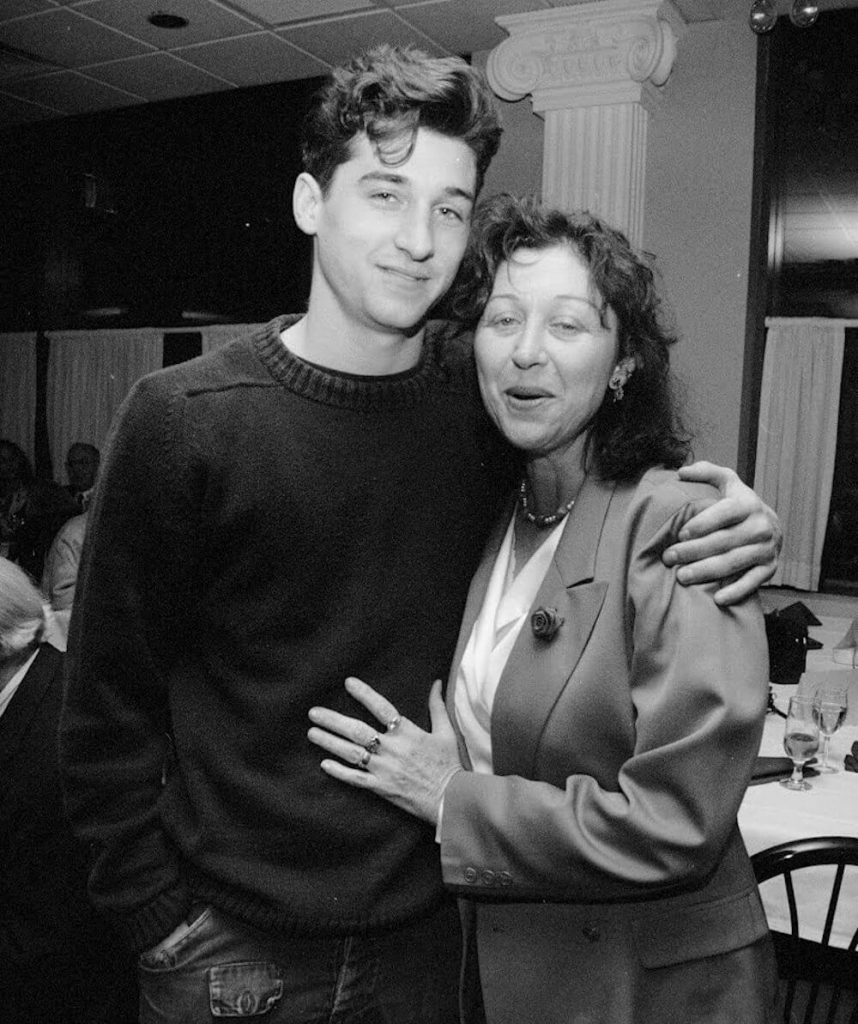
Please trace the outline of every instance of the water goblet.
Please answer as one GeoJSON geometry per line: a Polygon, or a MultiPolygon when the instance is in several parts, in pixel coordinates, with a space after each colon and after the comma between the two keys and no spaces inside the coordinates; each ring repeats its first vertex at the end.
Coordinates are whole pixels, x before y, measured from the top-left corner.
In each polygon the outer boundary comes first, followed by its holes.
{"type": "Polygon", "coordinates": [[[848,694],[846,688],[832,687],[826,687],[817,690],[815,696],[815,715],[822,738],[822,764],[818,770],[823,773],[835,773],[839,770],[833,765],[829,765],[829,748],[831,736],[839,729],[845,718],[848,707],[848,694]]]}
{"type": "Polygon", "coordinates": [[[819,727],[815,709],[816,703],[814,697],[794,696],[790,698],[785,725],[784,746],[786,752],[793,762],[793,771],[791,777],[780,781],[781,785],[791,790],[802,791],[812,789],[811,785],[803,777],[803,765],[816,754],[819,746],[819,727]]]}

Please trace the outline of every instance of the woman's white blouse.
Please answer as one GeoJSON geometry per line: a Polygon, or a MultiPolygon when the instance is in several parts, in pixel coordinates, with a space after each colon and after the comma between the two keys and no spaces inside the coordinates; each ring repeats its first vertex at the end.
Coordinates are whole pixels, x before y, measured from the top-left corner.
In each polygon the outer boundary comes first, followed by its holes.
{"type": "Polygon", "coordinates": [[[496,689],[521,628],[525,622],[553,557],[566,523],[565,519],[555,526],[542,544],[516,575],[513,514],[494,564],[482,606],[475,622],[458,670],[454,702],[457,718],[474,770],[492,774],[491,715],[496,689]]]}

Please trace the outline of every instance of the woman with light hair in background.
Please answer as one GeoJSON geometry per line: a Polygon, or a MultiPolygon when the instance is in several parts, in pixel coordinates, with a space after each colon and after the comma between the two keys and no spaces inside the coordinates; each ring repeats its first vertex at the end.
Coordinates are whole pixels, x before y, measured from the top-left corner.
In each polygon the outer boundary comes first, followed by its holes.
{"type": "Polygon", "coordinates": [[[65,823],[57,765],[57,729],[62,697],[63,654],[48,641],[52,616],[36,586],[19,566],[0,556],[0,778],[0,964],[0,1013],[5,1024],[129,1024],[136,1019],[135,975],[132,960],[122,950],[108,924],[98,918],[88,902],[85,889],[87,870],[85,850],[74,838],[65,823]]]}

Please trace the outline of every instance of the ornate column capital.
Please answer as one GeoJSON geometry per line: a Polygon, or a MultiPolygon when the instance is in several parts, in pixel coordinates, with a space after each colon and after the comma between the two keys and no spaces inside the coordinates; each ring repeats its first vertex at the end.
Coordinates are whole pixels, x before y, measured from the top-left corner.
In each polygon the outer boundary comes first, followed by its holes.
{"type": "Polygon", "coordinates": [[[669,77],[676,54],[676,42],[684,26],[683,18],[668,0],[597,0],[580,4],[496,18],[498,24],[511,34],[491,52],[486,71],[493,90],[505,100],[517,100],[531,92],[535,111],[630,102],[647,101],[655,86],[663,85],[669,77]]]}

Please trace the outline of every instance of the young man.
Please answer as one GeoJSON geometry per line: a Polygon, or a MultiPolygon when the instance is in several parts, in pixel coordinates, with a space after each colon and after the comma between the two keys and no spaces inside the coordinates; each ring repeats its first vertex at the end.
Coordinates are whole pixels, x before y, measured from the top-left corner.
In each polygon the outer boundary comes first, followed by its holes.
{"type": "MultiPolygon", "coordinates": [[[[114,427],[92,515],[70,638],[71,660],[61,752],[70,818],[95,851],[90,893],[98,905],[121,921],[140,954],[143,1024],[264,1013],[266,1021],[431,1023],[455,1020],[459,953],[457,913],[443,891],[432,831],[398,811],[327,779],[306,737],[306,711],[315,703],[346,710],[342,680],[351,673],[371,681],[405,715],[425,725],[430,681],[446,673],[470,577],[510,475],[478,400],[467,339],[426,317],[456,275],[466,243],[471,210],[501,134],[490,94],[480,77],[464,62],[381,48],[336,71],[307,120],[304,165],[293,195],[296,221],[314,240],[313,278],[306,316],[283,317],[211,355],[148,377],[135,387],[114,427]]],[[[725,470],[737,495],[706,513],[703,529],[752,516],[731,533],[691,546],[706,556],[749,541],[750,548],[715,559],[708,579],[757,564],[737,590],[751,589],[768,575],[776,546],[766,509],[725,470]]]]}

